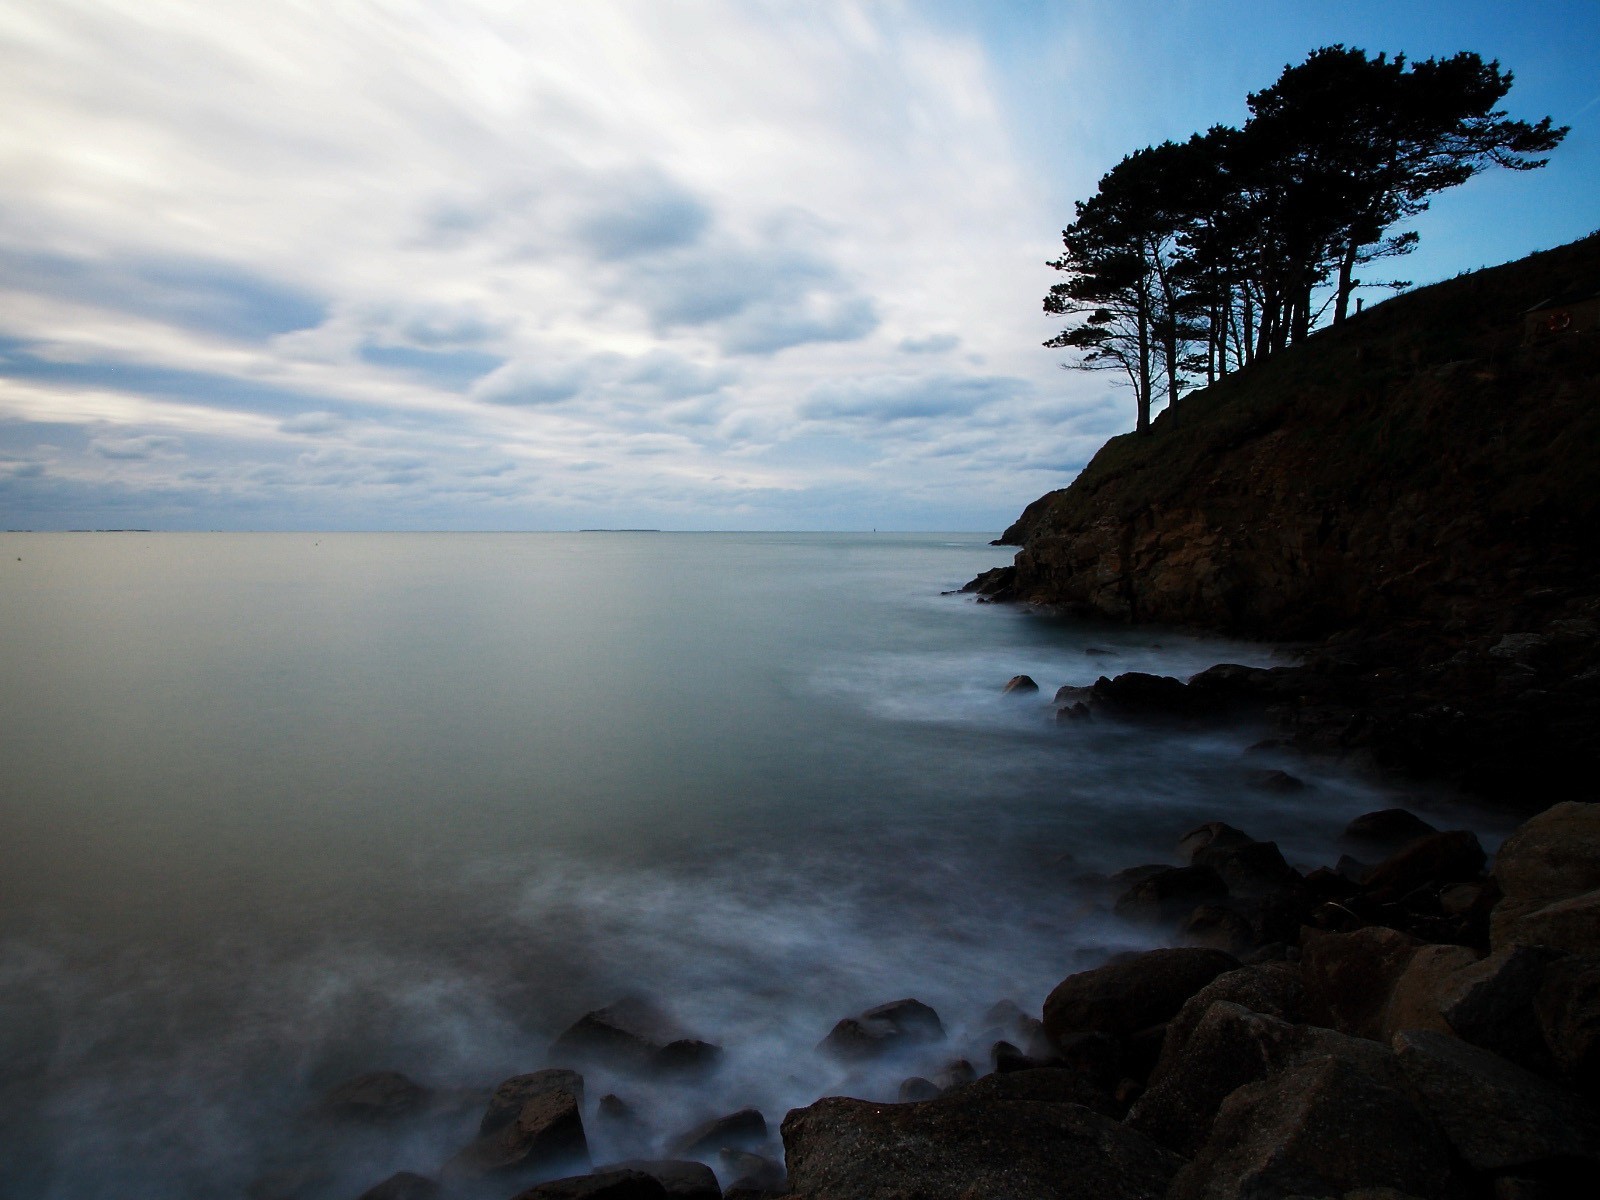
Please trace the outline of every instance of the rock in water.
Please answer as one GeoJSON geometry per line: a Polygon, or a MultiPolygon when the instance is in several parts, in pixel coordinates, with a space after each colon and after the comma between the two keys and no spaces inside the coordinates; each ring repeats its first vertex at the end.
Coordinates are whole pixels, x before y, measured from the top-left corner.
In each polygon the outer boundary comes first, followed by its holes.
{"type": "Polygon", "coordinates": [[[658,1004],[642,996],[627,996],[608,1006],[585,1014],[557,1038],[550,1048],[550,1057],[558,1063],[584,1064],[590,1063],[630,1072],[675,1074],[694,1073],[710,1069],[720,1060],[721,1049],[691,1036],[658,1004]]]}
{"type": "Polygon", "coordinates": [[[1029,675],[1021,674],[1010,678],[1002,689],[1004,694],[1021,694],[1039,692],[1039,686],[1029,675]]]}
{"type": "Polygon", "coordinates": [[[766,1121],[758,1109],[748,1108],[710,1120],[678,1136],[672,1143],[672,1152],[686,1158],[698,1158],[711,1155],[725,1149],[751,1149],[766,1142],[768,1129],[766,1121]]]}
{"type": "Polygon", "coordinates": [[[856,1062],[868,1060],[915,1045],[943,1040],[943,1025],[934,1009],[914,999],[908,998],[876,1006],[854,1017],[842,1019],[819,1045],[819,1050],[841,1061],[856,1062]]]}
{"type": "Polygon", "coordinates": [[[1043,1018],[1046,1032],[1058,1046],[1072,1033],[1097,1031],[1123,1037],[1174,1018],[1186,1000],[1223,972],[1236,969],[1241,965],[1233,956],[1211,948],[1173,948],[1119,955],[1101,967],[1069,976],[1051,992],[1045,1003],[1043,1018]]]}
{"type": "MultiPolygon", "coordinates": [[[[546,1089],[526,1095],[512,1120],[497,1114],[498,1125],[492,1125],[490,1131],[454,1156],[444,1167],[447,1178],[471,1180],[500,1175],[511,1175],[589,1163],[588,1147],[582,1123],[579,1097],[566,1087],[555,1084],[546,1089]]],[[[528,1077],[519,1077],[501,1086],[514,1085],[528,1077]]]]}
{"type": "Polygon", "coordinates": [[[1408,843],[1438,832],[1433,826],[1407,810],[1400,808],[1392,808],[1364,814],[1355,818],[1346,826],[1343,835],[1348,840],[1373,846],[1391,854],[1408,843]]]}
{"type": "Polygon", "coordinates": [[[486,1112],[480,1123],[479,1137],[488,1136],[515,1120],[528,1100],[552,1091],[568,1091],[581,1105],[584,1093],[582,1076],[576,1072],[564,1069],[548,1069],[513,1077],[501,1083],[491,1096],[486,1112]]]}
{"type": "Polygon", "coordinates": [[[412,1115],[424,1107],[430,1096],[429,1090],[400,1073],[391,1071],[378,1071],[357,1076],[331,1090],[323,1101],[324,1111],[341,1118],[369,1121],[389,1121],[412,1115]]]}
{"type": "Polygon", "coordinates": [[[1006,1200],[1160,1200],[1182,1160],[1108,1118],[1077,1105],[994,1098],[965,1089],[916,1105],[893,1105],[833,1097],[790,1112],[782,1125],[791,1189],[802,1197],[848,1197],[852,1200],[1006,1200]]]}
{"type": "Polygon", "coordinates": [[[625,1170],[647,1174],[661,1183],[670,1200],[721,1200],[722,1193],[714,1171],[702,1162],[688,1160],[633,1160],[613,1164],[597,1169],[596,1173],[625,1170]]]}
{"type": "Polygon", "coordinates": [[[517,1194],[512,1200],[665,1200],[668,1194],[661,1182],[645,1172],[627,1170],[608,1171],[547,1181],[517,1194]]]}

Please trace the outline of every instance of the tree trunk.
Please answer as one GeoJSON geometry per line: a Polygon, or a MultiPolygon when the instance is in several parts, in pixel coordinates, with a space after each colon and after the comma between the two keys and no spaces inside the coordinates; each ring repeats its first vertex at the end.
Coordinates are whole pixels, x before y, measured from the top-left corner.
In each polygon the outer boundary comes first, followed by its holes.
{"type": "Polygon", "coordinates": [[[1138,303],[1138,327],[1139,377],[1136,387],[1136,433],[1147,434],[1150,427],[1150,408],[1152,384],[1151,363],[1151,338],[1149,306],[1146,298],[1141,292],[1138,303]]]}
{"type": "Polygon", "coordinates": [[[1358,246],[1353,235],[1346,247],[1340,263],[1337,297],[1333,321],[1335,325],[1341,324],[1346,320],[1349,301],[1354,288],[1353,269],[1357,258],[1358,246]]]}

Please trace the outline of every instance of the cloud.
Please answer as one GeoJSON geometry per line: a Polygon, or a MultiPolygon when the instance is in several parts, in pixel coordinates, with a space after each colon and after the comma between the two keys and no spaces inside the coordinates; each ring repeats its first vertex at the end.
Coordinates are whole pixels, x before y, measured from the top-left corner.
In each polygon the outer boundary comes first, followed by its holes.
{"type": "Polygon", "coordinates": [[[584,389],[587,373],[582,365],[535,360],[521,360],[508,363],[482,378],[470,391],[472,398],[490,404],[514,406],[543,406],[557,404],[577,396],[584,389]]]}
{"type": "Polygon", "coordinates": [[[161,435],[144,435],[135,437],[101,437],[92,439],[89,444],[90,452],[104,459],[128,461],[147,461],[159,458],[182,458],[182,441],[176,437],[161,435]]]}
{"type": "Polygon", "coordinates": [[[1001,376],[971,377],[942,375],[919,377],[891,377],[827,385],[819,389],[799,407],[800,416],[816,421],[843,420],[883,423],[969,415],[986,406],[1017,397],[1028,389],[1024,380],[1001,376]]]}
{"type": "Polygon", "coordinates": [[[641,180],[620,180],[577,222],[577,233],[596,257],[607,261],[624,260],[660,253],[695,243],[710,224],[711,212],[704,203],[670,182],[653,174],[641,180]]]}
{"type": "Polygon", "coordinates": [[[313,436],[332,434],[345,428],[347,422],[337,414],[326,412],[306,412],[280,422],[280,429],[286,433],[313,436]]]}
{"type": "Polygon", "coordinates": [[[934,354],[947,352],[956,349],[960,344],[961,339],[956,335],[949,333],[938,333],[920,337],[905,337],[899,343],[899,349],[905,353],[916,354],[934,354]]]}

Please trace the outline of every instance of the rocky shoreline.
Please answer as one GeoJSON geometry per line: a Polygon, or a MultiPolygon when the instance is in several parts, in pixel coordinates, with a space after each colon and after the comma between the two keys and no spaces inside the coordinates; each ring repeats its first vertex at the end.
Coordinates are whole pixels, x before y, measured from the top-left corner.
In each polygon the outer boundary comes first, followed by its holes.
{"type": "MultiPolygon", "coordinates": [[[[548,1067],[504,1080],[486,1099],[475,1136],[429,1175],[404,1172],[374,1184],[360,1200],[595,1198],[602,1200],[912,1200],[1090,1196],[1114,1200],[1335,1197],[1345,1200],[1546,1200],[1583,1194],[1600,1162],[1600,806],[1568,800],[1524,822],[1491,860],[1471,830],[1439,830],[1402,808],[1368,813],[1349,824],[1337,862],[1301,873],[1269,842],[1217,821],[1184,833],[1173,861],[1077,881],[1077,891],[1171,946],[1127,953],[1063,979],[1033,1010],[1001,1000],[961,1038],[921,1001],[902,998],[841,1019],[815,1049],[846,1073],[839,1092],[781,1116],[742,1108],[678,1129],[672,1113],[643,1111],[625,1096],[627,1080],[701,1082],[718,1072],[721,1047],[676,1025],[665,1006],[634,996],[584,1015],[551,1044],[548,1067]],[[903,1063],[908,1072],[891,1102],[866,1077],[903,1063]],[[585,1095],[585,1071],[624,1084],[593,1103],[585,1095]],[[637,1157],[595,1164],[591,1146],[635,1146],[637,1157]]],[[[1217,667],[1180,690],[1154,677],[1122,677],[1058,698],[1061,713],[1179,720],[1235,696],[1251,670],[1217,667]]],[[[396,1072],[374,1072],[340,1085],[322,1101],[321,1118],[403,1135],[407,1122],[430,1106],[476,1099],[437,1096],[396,1072]]],[[[251,1189],[257,1200],[294,1194],[281,1180],[251,1189]]]]}

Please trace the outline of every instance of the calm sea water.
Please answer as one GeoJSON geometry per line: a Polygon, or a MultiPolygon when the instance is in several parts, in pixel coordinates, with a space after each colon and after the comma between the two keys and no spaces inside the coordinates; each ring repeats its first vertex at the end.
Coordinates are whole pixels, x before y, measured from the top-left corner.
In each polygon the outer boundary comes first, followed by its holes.
{"type": "MultiPolygon", "coordinates": [[[[1293,862],[1331,862],[1340,825],[1395,796],[1354,775],[1244,752],[1260,730],[1184,734],[1051,720],[1053,689],[1136,668],[1184,676],[1219,661],[1271,663],[1272,650],[1169,633],[1083,626],[940,594],[1011,554],[971,534],[0,535],[0,1196],[21,1198],[178,1197],[252,1194],[351,1197],[398,1168],[431,1172],[476,1126],[477,1089],[542,1065],[549,1040],[582,1012],[634,991],[654,996],[729,1055],[715,1079],[695,1087],[591,1077],[588,1104],[613,1088],[647,1115],[648,1130],[633,1141],[591,1129],[597,1159],[643,1151],[702,1117],[753,1103],[769,1117],[838,1088],[887,1096],[920,1062],[845,1081],[812,1050],[836,1019],[874,1003],[914,994],[940,1009],[959,1049],[979,1050],[980,1013],[1002,996],[1033,1010],[1061,976],[1147,938],[1083,902],[1072,881],[1086,872],[1169,859],[1179,834],[1217,817],[1281,842],[1293,862]],[[394,1068],[464,1099],[392,1132],[334,1130],[306,1116],[323,1090],[356,1072],[394,1068]],[[1251,790],[1250,770],[1285,765],[1314,786],[1288,799],[1251,790]],[[1025,700],[999,694],[1022,671],[1045,690],[1025,700]]],[[[1454,825],[1469,817],[1413,796],[1454,825]]]]}

